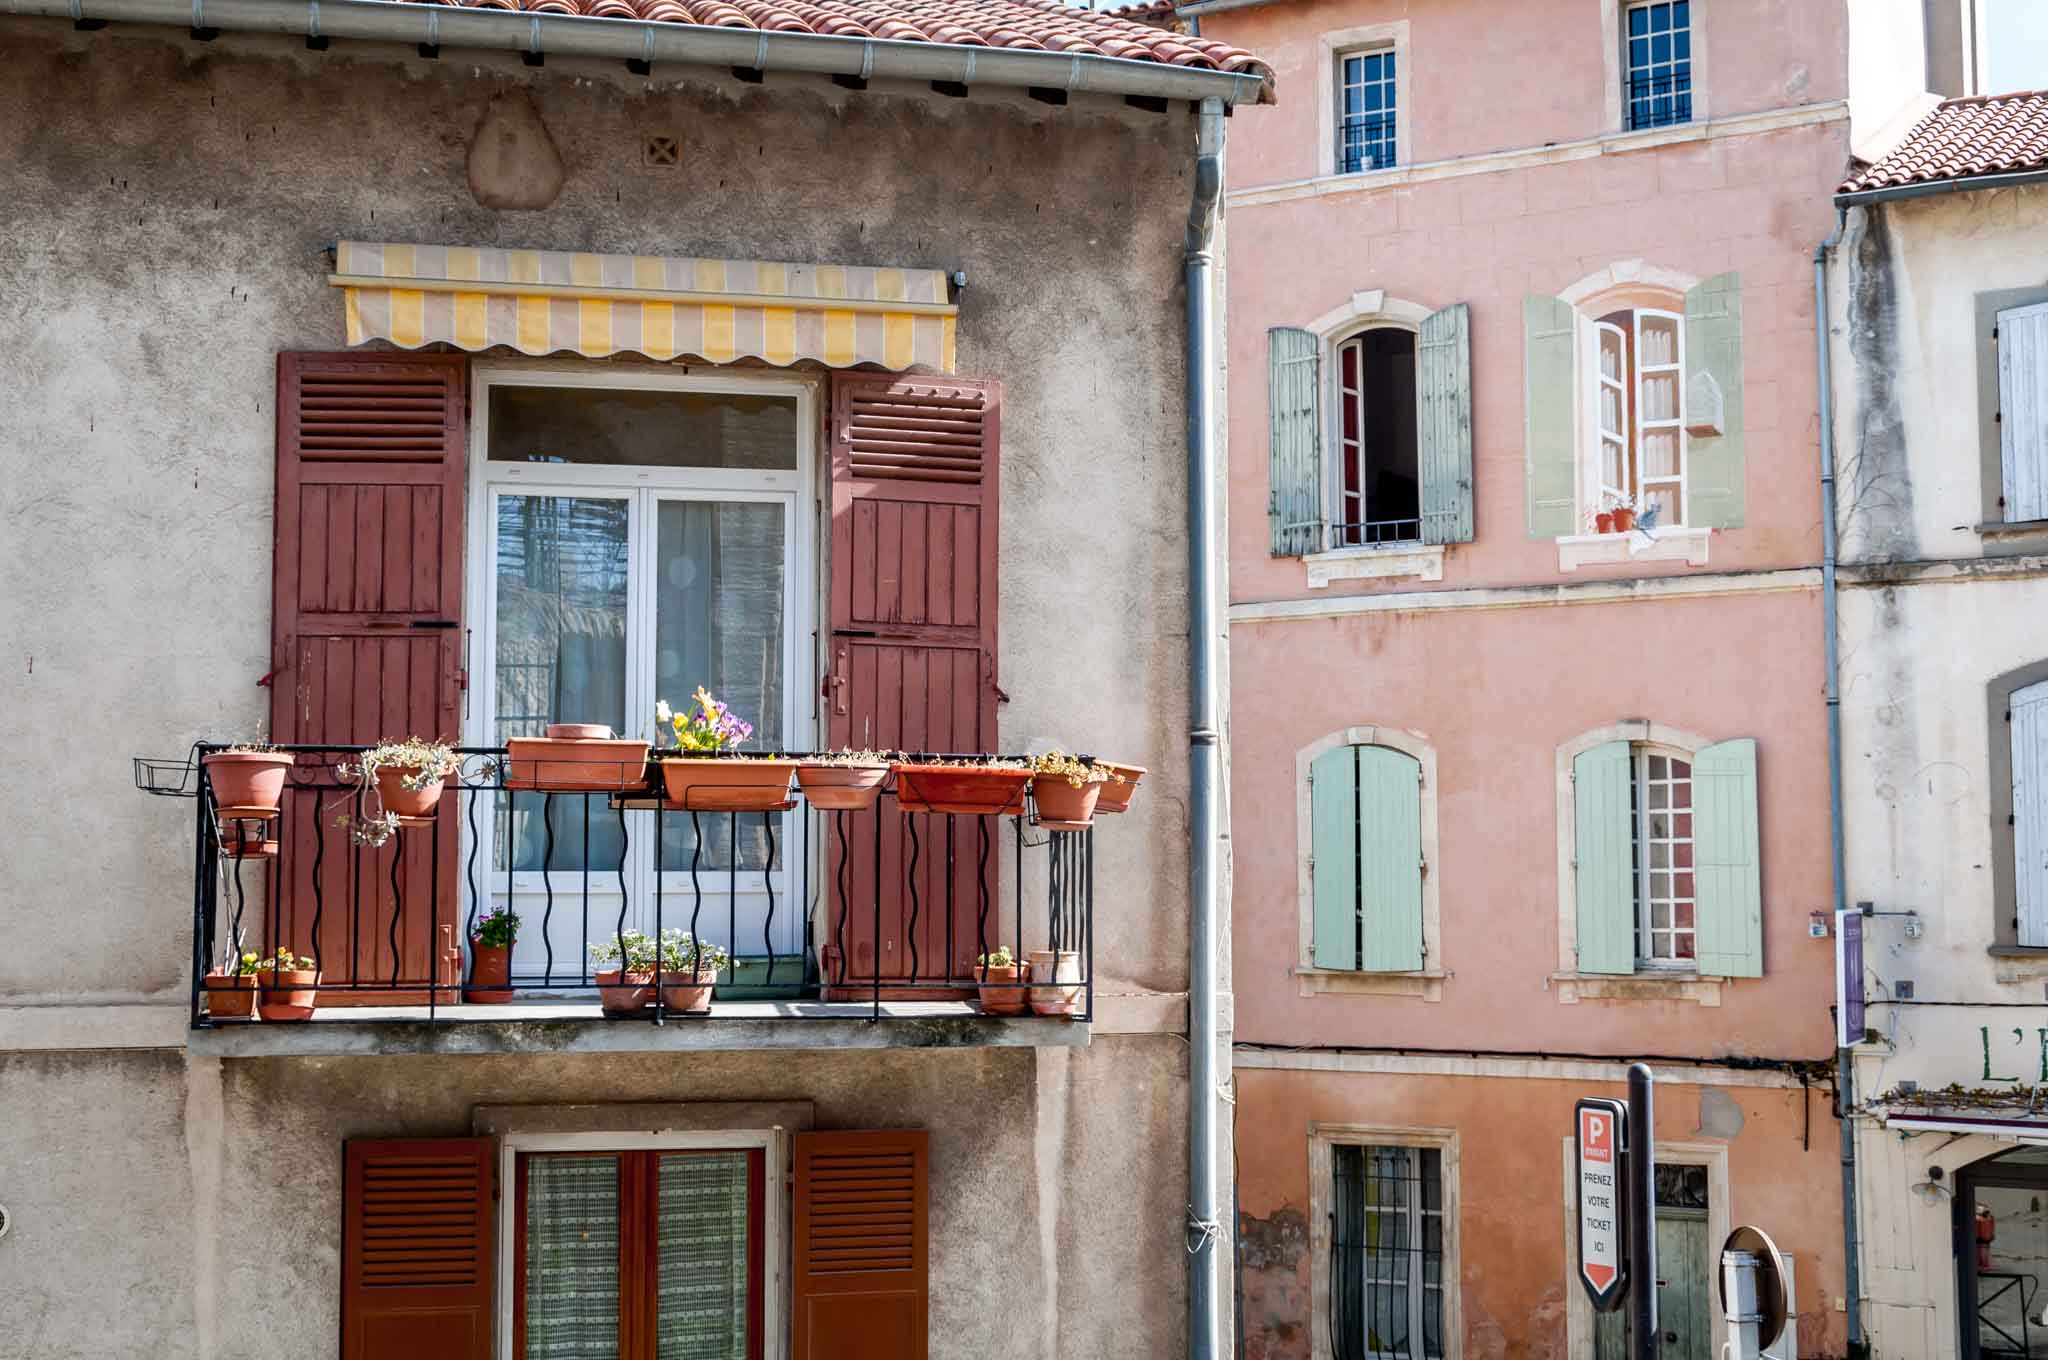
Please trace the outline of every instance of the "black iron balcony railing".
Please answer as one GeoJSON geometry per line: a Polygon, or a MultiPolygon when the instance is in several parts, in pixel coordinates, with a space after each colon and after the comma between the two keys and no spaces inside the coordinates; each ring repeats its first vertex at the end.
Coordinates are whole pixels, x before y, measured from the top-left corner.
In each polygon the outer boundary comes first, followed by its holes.
{"type": "Polygon", "coordinates": [[[1689,123],[1693,117],[1692,82],[1688,64],[1682,71],[1632,72],[1625,81],[1628,125],[1631,130],[1642,130],[1689,123]]]}
{"type": "MultiPolygon", "coordinates": [[[[282,988],[277,951],[309,959],[317,979],[312,1021],[401,1018],[432,1020],[596,1019],[600,969],[586,945],[626,947],[631,931],[656,939],[675,928],[730,957],[711,997],[715,1014],[874,1019],[1033,1011],[1089,1020],[1093,1001],[1093,831],[1048,829],[1028,793],[1001,814],[974,815],[902,810],[892,774],[869,810],[824,811],[794,792],[768,811],[711,812],[679,807],[666,797],[652,768],[612,793],[510,787],[504,748],[458,748],[459,764],[430,815],[399,819],[378,844],[379,816],[343,769],[362,754],[360,747],[279,746],[294,759],[274,811],[221,806],[203,757],[228,748],[200,743],[185,761],[136,760],[136,781],[147,792],[195,798],[191,1019],[195,1028],[240,1023],[220,995],[257,955],[254,987],[282,988]],[[509,910],[518,921],[509,974],[481,1004],[472,934],[489,914],[509,910]],[[1003,948],[1039,966],[989,1007],[979,1005],[988,957],[1003,948]]],[[[649,1003],[634,1014],[657,1024],[702,1012],[674,1008],[664,983],[679,979],[656,958],[649,1003]]],[[[988,760],[986,756],[899,755],[905,761],[988,760]]]]}

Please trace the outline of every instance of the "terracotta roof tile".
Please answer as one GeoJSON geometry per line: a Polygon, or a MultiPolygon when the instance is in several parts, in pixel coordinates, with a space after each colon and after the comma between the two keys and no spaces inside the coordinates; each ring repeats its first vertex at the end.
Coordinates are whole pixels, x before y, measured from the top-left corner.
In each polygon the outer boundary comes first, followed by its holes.
{"type": "MultiPolygon", "coordinates": [[[[843,37],[867,37],[958,46],[991,46],[1107,56],[1271,78],[1271,69],[1246,50],[1114,13],[1074,9],[1053,0],[433,0],[468,7],[560,13],[843,37]]],[[[1170,3],[1129,5],[1125,12],[1132,15],[1171,14],[1170,3]]]]}
{"type": "Polygon", "coordinates": [[[2048,90],[1947,100],[1936,106],[1895,148],[1875,162],[1861,166],[1844,181],[1837,192],[1851,193],[2048,167],[2048,90]]]}

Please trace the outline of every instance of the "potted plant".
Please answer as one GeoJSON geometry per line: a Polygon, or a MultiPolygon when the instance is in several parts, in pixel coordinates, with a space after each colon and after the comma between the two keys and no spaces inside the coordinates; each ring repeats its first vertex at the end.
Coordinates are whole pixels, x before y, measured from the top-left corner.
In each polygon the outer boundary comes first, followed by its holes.
{"type": "Polygon", "coordinates": [[[1083,830],[1091,825],[1096,806],[1105,785],[1113,777],[1105,766],[1068,756],[1056,749],[1031,759],[1033,801],[1037,810],[1039,825],[1054,830],[1083,830]]]}
{"type": "Polygon", "coordinates": [[[805,760],[796,768],[799,789],[814,807],[830,811],[860,811],[873,806],[890,771],[890,762],[881,752],[847,750],[805,760]]]}
{"type": "Polygon", "coordinates": [[[276,811],[279,807],[286,773],[296,760],[294,756],[263,743],[235,745],[206,755],[201,762],[213,792],[215,804],[224,814],[233,811],[252,813],[276,811]]]}
{"type": "Polygon", "coordinates": [[[491,1004],[510,1001],[515,995],[510,983],[511,954],[521,920],[509,905],[494,908],[480,916],[470,931],[471,963],[471,981],[464,993],[465,1000],[472,1003],[491,1004]]]}
{"type": "Polygon", "coordinates": [[[1115,762],[1097,762],[1098,766],[1109,772],[1110,778],[1103,783],[1096,809],[1097,813],[1122,813],[1129,809],[1139,783],[1148,771],[1145,767],[1115,762]]]}
{"type": "Polygon", "coordinates": [[[1008,946],[1001,946],[992,952],[977,957],[977,964],[982,970],[979,985],[979,1000],[982,1013],[992,1015],[1019,1015],[1026,1011],[1026,990],[1019,983],[1029,980],[1029,964],[1019,965],[1008,946]]]}
{"type": "Polygon", "coordinates": [[[594,972],[593,980],[599,990],[601,1008],[606,1015],[625,1016],[638,1014],[650,1006],[653,995],[653,976],[656,954],[655,942],[641,930],[629,929],[586,946],[594,963],[605,965],[594,972]]]}
{"type": "Polygon", "coordinates": [[[897,778],[898,803],[901,811],[969,815],[1018,815],[1024,811],[1024,792],[1031,779],[1031,766],[1020,760],[989,757],[976,760],[903,760],[891,766],[897,778]]]}
{"type": "Polygon", "coordinates": [[[258,1013],[264,1021],[301,1021],[310,1019],[315,1009],[319,973],[314,959],[293,954],[289,949],[279,948],[273,956],[258,958],[254,966],[258,989],[258,1013]]]}
{"type": "Polygon", "coordinates": [[[1636,513],[1633,497],[1622,497],[1617,499],[1611,510],[1614,532],[1627,533],[1632,529],[1635,521],[1636,513]]]}
{"type": "Polygon", "coordinates": [[[714,988],[720,972],[730,961],[727,952],[718,946],[695,939],[689,932],[677,927],[662,931],[660,942],[661,993],[664,1006],[671,1012],[708,1013],[714,988]]]}
{"type": "Polygon", "coordinates": [[[1613,512],[1604,510],[1599,512],[1594,516],[1596,533],[1604,535],[1613,532],[1613,512]]]}
{"type": "Polygon", "coordinates": [[[214,1018],[252,1018],[255,1013],[257,980],[255,974],[262,957],[256,952],[247,952],[239,955],[231,965],[211,970],[203,980],[202,985],[207,1013],[214,1018]]]}
{"type": "Polygon", "coordinates": [[[1069,1015],[1080,1008],[1082,993],[1078,950],[1029,950],[1028,957],[1028,977],[1057,985],[1033,985],[1030,989],[1030,1006],[1035,1013],[1046,1015],[1069,1015]]]}
{"type": "Polygon", "coordinates": [[[695,692],[691,707],[673,712],[665,700],[657,704],[656,723],[673,731],[676,748],[655,752],[669,802],[675,806],[690,811],[774,811],[790,805],[790,782],[797,763],[788,759],[754,757],[740,753],[737,747],[752,735],[754,728],[700,686],[695,692]]]}
{"type": "Polygon", "coordinates": [[[651,743],[643,740],[617,739],[609,726],[590,724],[549,724],[543,737],[513,737],[507,741],[506,788],[565,792],[624,792],[642,786],[651,743]]]}
{"type": "Polygon", "coordinates": [[[358,786],[353,799],[363,811],[360,816],[345,815],[338,820],[353,826],[352,835],[359,845],[382,846],[403,820],[432,818],[437,811],[446,779],[456,774],[461,762],[450,745],[414,737],[399,741],[385,741],[364,752],[356,764],[338,766],[339,777],[358,786]]]}

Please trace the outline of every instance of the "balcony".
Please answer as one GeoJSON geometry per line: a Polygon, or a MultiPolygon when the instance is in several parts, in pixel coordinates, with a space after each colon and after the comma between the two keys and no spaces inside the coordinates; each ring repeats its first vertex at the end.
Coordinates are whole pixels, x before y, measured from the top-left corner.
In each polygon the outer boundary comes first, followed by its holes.
{"type": "Polygon", "coordinates": [[[1086,830],[1048,827],[1026,780],[1002,811],[934,811],[915,765],[992,758],[898,754],[867,809],[827,810],[784,781],[764,805],[731,812],[715,781],[676,800],[653,764],[618,772],[608,793],[550,787],[568,782],[496,748],[457,748],[459,767],[417,815],[381,818],[346,770],[359,747],[279,747],[282,794],[250,804],[224,804],[206,757],[230,748],[200,743],[184,761],[136,760],[136,783],[148,793],[188,798],[194,810],[191,1050],[222,1055],[1086,1044],[1093,1011],[1094,831],[1119,819],[1098,813],[1086,830]],[[683,956],[651,945],[676,933],[724,964],[705,1004],[683,956]],[[1037,968],[1031,985],[992,990],[981,959],[1004,948],[1037,968]],[[608,973],[592,951],[644,949],[649,975],[608,973]],[[509,952],[479,948],[478,930],[494,915],[511,918],[509,952]]]}

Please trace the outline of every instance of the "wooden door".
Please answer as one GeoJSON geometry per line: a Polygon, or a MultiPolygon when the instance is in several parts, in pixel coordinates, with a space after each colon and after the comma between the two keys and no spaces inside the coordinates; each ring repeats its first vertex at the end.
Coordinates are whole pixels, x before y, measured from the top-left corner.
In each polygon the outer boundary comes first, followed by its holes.
{"type": "MultiPolygon", "coordinates": [[[[959,753],[991,751],[996,741],[997,577],[1000,388],[992,381],[837,374],[831,403],[831,588],[827,733],[832,747],[959,753]]],[[[1001,821],[917,814],[914,842],[906,821],[885,805],[878,846],[874,813],[846,817],[851,909],[827,936],[826,982],[835,982],[842,938],[847,978],[971,981],[981,942],[982,836],[986,830],[990,948],[1000,940],[995,915],[1001,821]],[[879,848],[881,917],[878,941],[873,901],[879,848]]],[[[838,882],[839,828],[827,821],[825,882],[838,882]]]]}
{"type": "MultiPolygon", "coordinates": [[[[279,360],[272,731],[278,743],[366,747],[387,738],[459,739],[462,684],[463,497],[466,429],[466,361],[459,356],[376,353],[286,354],[279,360]]],[[[279,935],[265,941],[319,957],[326,980],[383,983],[392,989],[365,994],[323,990],[320,1004],[389,1003],[420,995],[438,960],[442,982],[457,980],[447,958],[457,921],[458,797],[445,796],[437,824],[408,826],[381,848],[357,847],[337,818],[354,813],[352,800],[335,787],[334,758],[304,757],[296,780],[330,787],[295,791],[285,805],[279,935]]]]}

